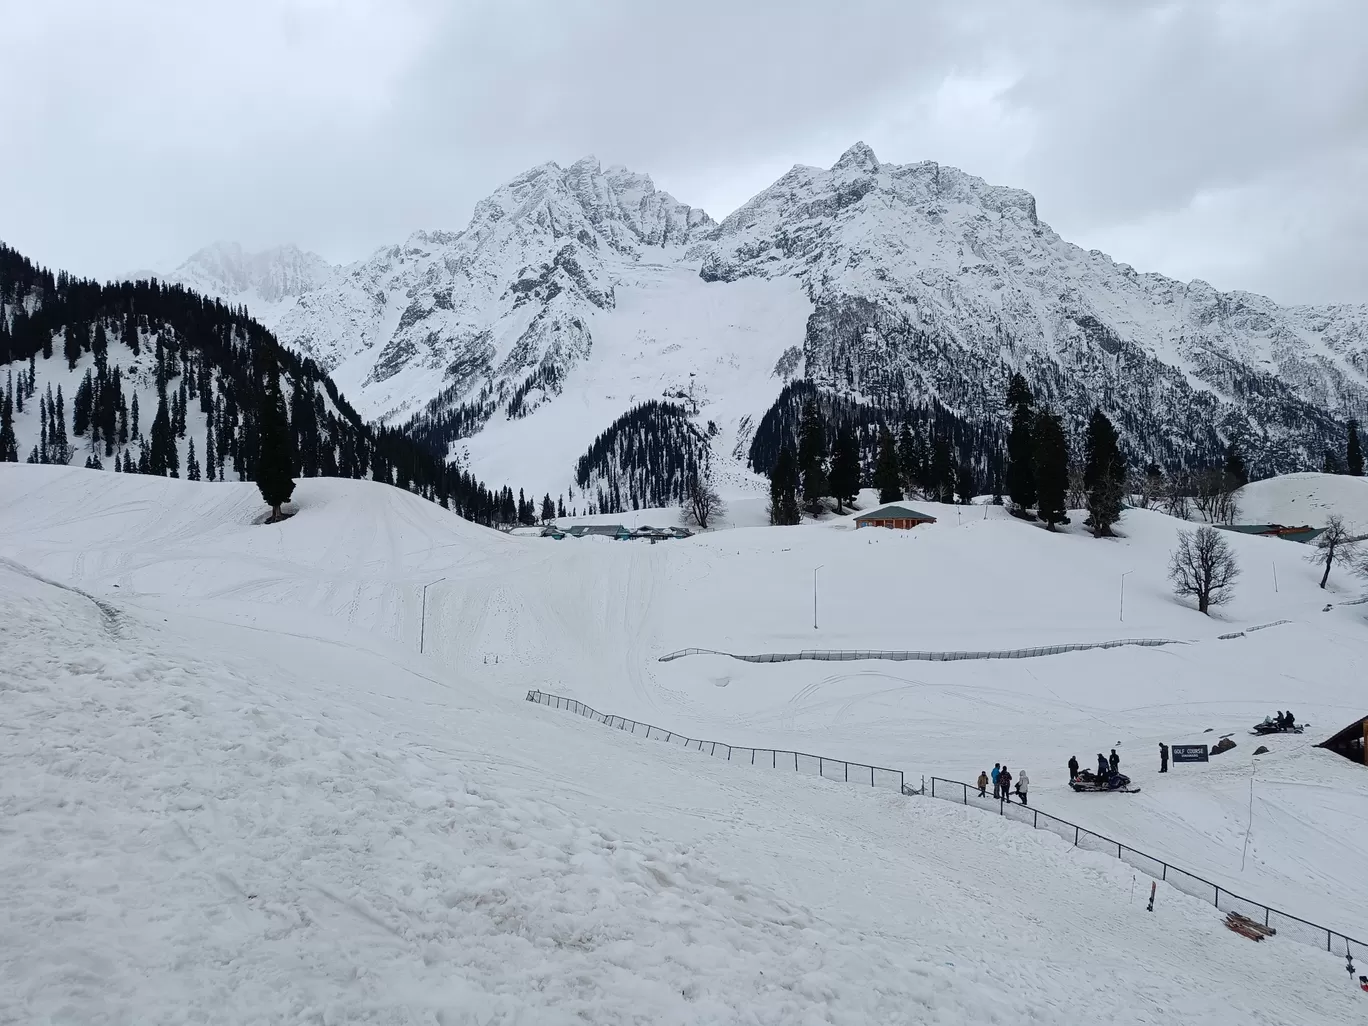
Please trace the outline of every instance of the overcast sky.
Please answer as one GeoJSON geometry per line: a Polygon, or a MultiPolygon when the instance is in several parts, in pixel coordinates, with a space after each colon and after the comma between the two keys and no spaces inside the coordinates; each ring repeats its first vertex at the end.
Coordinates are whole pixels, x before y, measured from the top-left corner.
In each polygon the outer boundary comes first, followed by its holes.
{"type": "Polygon", "coordinates": [[[1066,238],[1144,269],[1262,292],[1284,302],[1368,301],[1368,0],[962,2],[561,0],[480,4],[441,0],[0,0],[0,61],[4,154],[0,161],[0,238],[49,265],[97,276],[173,264],[215,238],[257,247],[292,241],[336,261],[352,260],[421,228],[464,228],[476,200],[524,168],[550,159],[565,164],[587,154],[651,174],[658,186],[720,218],[797,162],[829,166],[852,141],[865,139],[886,163],[933,159],[1036,194],[1040,216],[1066,238]]]}

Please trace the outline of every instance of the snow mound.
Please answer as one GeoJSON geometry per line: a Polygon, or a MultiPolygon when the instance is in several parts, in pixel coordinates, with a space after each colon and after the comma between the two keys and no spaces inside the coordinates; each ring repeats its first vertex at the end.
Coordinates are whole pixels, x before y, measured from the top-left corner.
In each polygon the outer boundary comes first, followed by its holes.
{"type": "Polygon", "coordinates": [[[1245,485],[1237,493],[1241,521],[1245,523],[1273,523],[1291,526],[1323,527],[1329,515],[1338,514],[1355,527],[1368,529],[1368,478],[1319,473],[1297,473],[1270,478],[1245,485]]]}

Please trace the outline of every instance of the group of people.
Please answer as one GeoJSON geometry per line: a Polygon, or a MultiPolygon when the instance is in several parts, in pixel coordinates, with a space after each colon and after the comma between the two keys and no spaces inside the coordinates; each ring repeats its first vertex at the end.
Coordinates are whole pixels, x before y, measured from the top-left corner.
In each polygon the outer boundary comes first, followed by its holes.
{"type": "Polygon", "coordinates": [[[1295,727],[1295,719],[1293,714],[1290,710],[1285,713],[1281,711],[1277,712],[1276,718],[1265,717],[1263,724],[1273,726],[1279,729],[1291,729],[1295,727]]]}
{"type": "MultiPolygon", "coordinates": [[[[1105,756],[1101,753],[1097,753],[1097,768],[1096,775],[1099,780],[1107,780],[1119,772],[1120,759],[1114,747],[1110,752],[1110,756],[1105,756]]],[[[1070,757],[1068,764],[1070,782],[1077,780],[1080,774],[1080,765],[1075,755],[1070,757]]]]}
{"type": "Polygon", "coordinates": [[[1013,793],[1017,795],[1023,805],[1028,804],[1029,777],[1024,769],[1014,777],[1005,765],[996,763],[991,771],[982,771],[978,777],[979,797],[987,797],[987,790],[991,783],[994,799],[1010,801],[1013,793]]]}

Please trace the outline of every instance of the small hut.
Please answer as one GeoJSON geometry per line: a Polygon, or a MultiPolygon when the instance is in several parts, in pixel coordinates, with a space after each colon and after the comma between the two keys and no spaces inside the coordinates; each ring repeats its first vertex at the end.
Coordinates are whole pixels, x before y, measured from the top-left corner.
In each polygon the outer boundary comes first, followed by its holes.
{"type": "Polygon", "coordinates": [[[1316,746],[1328,749],[1344,756],[1357,763],[1368,765],[1368,716],[1352,723],[1328,739],[1316,746]]]}

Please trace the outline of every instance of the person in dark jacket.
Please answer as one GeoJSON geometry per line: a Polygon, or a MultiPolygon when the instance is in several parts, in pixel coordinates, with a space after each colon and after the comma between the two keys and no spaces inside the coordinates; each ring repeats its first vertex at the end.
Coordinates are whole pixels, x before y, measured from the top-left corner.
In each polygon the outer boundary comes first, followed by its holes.
{"type": "Polygon", "coordinates": [[[1071,782],[1078,778],[1080,766],[1075,756],[1071,756],[1068,762],[1068,766],[1071,782]]]}
{"type": "Polygon", "coordinates": [[[1169,748],[1166,743],[1160,742],[1159,745],[1161,765],[1159,773],[1166,773],[1168,770],[1169,748]]]}
{"type": "Polygon", "coordinates": [[[1001,798],[1010,801],[1010,789],[1012,780],[1012,776],[1008,770],[1007,767],[1003,766],[999,775],[999,780],[1000,794],[1001,798]]]}
{"type": "Polygon", "coordinates": [[[1108,761],[1110,773],[1114,775],[1119,772],[1119,766],[1120,760],[1114,748],[1110,751],[1110,757],[1108,761]]]}
{"type": "Polygon", "coordinates": [[[1001,789],[1000,782],[1001,766],[996,762],[990,775],[993,787],[993,797],[996,799],[1000,798],[1001,789]]]}
{"type": "Polygon", "coordinates": [[[1289,709],[1285,715],[1285,726],[1289,729],[1295,728],[1295,719],[1293,714],[1289,709]]]}
{"type": "Polygon", "coordinates": [[[1098,753],[1097,758],[1097,775],[1100,782],[1105,782],[1108,776],[1108,762],[1106,757],[1102,753],[1098,753]]]}

